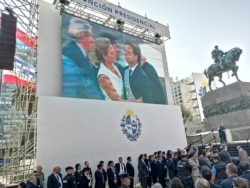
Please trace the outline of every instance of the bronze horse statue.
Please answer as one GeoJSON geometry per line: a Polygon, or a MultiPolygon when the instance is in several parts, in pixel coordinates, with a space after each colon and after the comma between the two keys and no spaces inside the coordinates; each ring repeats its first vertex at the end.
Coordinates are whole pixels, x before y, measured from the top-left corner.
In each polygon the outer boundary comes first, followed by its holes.
{"type": "Polygon", "coordinates": [[[211,83],[214,79],[215,76],[219,77],[219,81],[225,86],[226,85],[224,81],[222,79],[222,75],[223,73],[231,70],[232,71],[232,75],[230,76],[235,76],[238,82],[239,81],[241,80],[238,77],[237,72],[239,67],[236,64],[236,63],[239,59],[240,56],[242,52],[242,49],[241,49],[237,47],[233,48],[227,52],[225,54],[223,57],[223,64],[216,63],[211,65],[206,69],[205,68],[204,73],[209,80],[209,87],[211,91],[211,83]]]}

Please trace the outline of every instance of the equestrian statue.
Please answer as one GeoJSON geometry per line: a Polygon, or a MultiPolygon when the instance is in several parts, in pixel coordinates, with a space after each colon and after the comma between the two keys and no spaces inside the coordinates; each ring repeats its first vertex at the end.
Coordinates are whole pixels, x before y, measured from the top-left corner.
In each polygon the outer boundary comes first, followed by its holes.
{"type": "Polygon", "coordinates": [[[239,67],[236,64],[236,63],[239,59],[242,52],[242,50],[241,49],[237,47],[233,48],[227,52],[223,52],[223,51],[219,49],[218,45],[216,45],[214,49],[213,49],[211,53],[212,57],[214,60],[214,64],[212,64],[206,69],[205,69],[204,73],[209,80],[209,87],[211,91],[211,83],[214,79],[215,76],[219,77],[219,81],[223,84],[224,87],[226,85],[224,81],[222,79],[222,75],[223,73],[231,70],[232,71],[232,75],[230,76],[235,76],[238,82],[239,81],[241,80],[238,77],[237,72],[239,67]]]}

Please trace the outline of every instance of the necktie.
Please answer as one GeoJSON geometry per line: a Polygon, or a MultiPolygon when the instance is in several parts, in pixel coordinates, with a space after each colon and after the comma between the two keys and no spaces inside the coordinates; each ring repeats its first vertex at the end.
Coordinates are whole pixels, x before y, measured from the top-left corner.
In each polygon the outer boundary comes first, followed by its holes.
{"type": "Polygon", "coordinates": [[[102,172],[102,179],[103,183],[105,183],[104,178],[104,174],[102,172]]]}
{"type": "Polygon", "coordinates": [[[132,75],[132,71],[133,70],[129,69],[129,74],[130,78],[132,75]]]}
{"type": "Polygon", "coordinates": [[[61,187],[61,182],[60,184],[59,176],[57,174],[56,177],[57,178],[59,187],[61,187]]]}

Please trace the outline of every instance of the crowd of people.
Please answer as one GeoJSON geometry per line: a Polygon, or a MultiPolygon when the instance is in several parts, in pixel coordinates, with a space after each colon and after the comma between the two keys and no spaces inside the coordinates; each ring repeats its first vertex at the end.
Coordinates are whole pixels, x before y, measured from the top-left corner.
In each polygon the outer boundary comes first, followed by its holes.
{"type": "Polygon", "coordinates": [[[122,47],[119,46],[118,41],[114,34],[103,32],[94,38],[91,24],[87,21],[75,17],[71,17],[69,22],[67,34],[71,39],[63,46],[62,53],[62,63],[63,85],[63,96],[76,98],[95,99],[119,101],[126,101],[159,104],[166,104],[166,98],[157,72],[153,66],[148,62],[146,57],[142,53],[138,43],[128,40],[122,43],[122,47]],[[119,63],[122,50],[123,58],[123,63],[119,63]]]}
{"type": "MultiPolygon", "coordinates": [[[[237,147],[239,154],[239,161],[238,165],[234,164],[228,151],[226,145],[222,145],[220,152],[219,150],[211,145],[202,148],[188,147],[184,149],[179,148],[174,152],[170,150],[166,152],[162,151],[157,151],[150,155],[144,154],[139,154],[137,166],[139,182],[141,187],[144,188],[150,187],[157,188],[173,187],[174,188],[203,188],[207,187],[216,188],[220,187],[225,188],[233,187],[248,188],[250,180],[250,165],[247,152],[240,146],[237,147]]],[[[126,164],[120,156],[117,163],[111,160],[107,162],[107,168],[105,168],[105,162],[101,161],[98,163],[96,171],[93,172],[88,161],[84,161],[84,167],[82,168],[81,164],[77,163],[74,168],[70,166],[65,168],[66,175],[63,177],[59,166],[54,167],[52,172],[47,179],[47,188],[103,188],[107,187],[112,188],[133,188],[136,184],[134,181],[135,175],[135,168],[132,161],[132,157],[128,156],[126,164]]],[[[27,183],[26,188],[43,188],[45,184],[45,176],[40,165],[39,164],[27,183]]],[[[25,184],[23,182],[19,184],[19,188],[25,188],[25,184]]]]}

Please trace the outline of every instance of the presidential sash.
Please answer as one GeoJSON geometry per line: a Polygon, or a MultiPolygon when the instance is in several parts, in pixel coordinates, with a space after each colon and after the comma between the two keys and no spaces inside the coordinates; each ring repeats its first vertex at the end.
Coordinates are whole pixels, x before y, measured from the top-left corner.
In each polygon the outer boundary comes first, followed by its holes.
{"type": "Polygon", "coordinates": [[[129,69],[126,69],[124,75],[124,82],[126,95],[128,100],[131,101],[135,101],[136,99],[133,95],[130,85],[129,81],[130,75],[129,69]]]}

